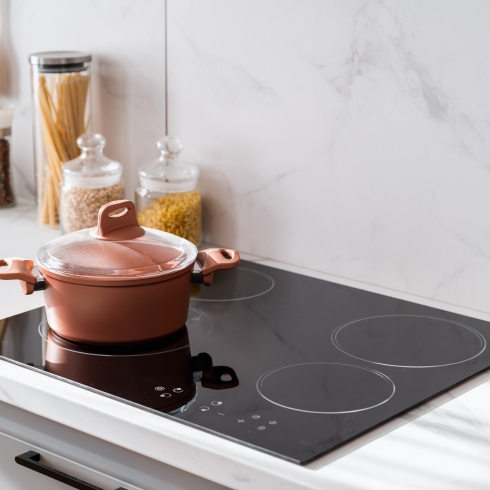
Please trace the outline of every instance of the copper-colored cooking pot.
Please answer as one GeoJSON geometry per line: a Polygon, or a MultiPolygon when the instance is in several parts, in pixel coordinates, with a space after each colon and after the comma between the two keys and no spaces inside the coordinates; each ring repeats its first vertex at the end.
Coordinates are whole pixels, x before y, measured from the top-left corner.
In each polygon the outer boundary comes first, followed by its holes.
{"type": "Polygon", "coordinates": [[[48,322],[53,330],[62,337],[77,342],[99,344],[123,344],[145,342],[166,336],[180,329],[186,322],[190,298],[191,282],[200,282],[211,286],[215,270],[236,268],[239,264],[239,255],[236,250],[222,249],[209,249],[199,252],[193,244],[172,234],[138,226],[134,203],[124,200],[105,204],[99,211],[97,228],[77,231],[48,242],[38,251],[37,259],[41,277],[32,275],[34,261],[17,258],[0,259],[0,266],[8,265],[8,269],[0,269],[0,279],[19,279],[24,294],[31,294],[36,290],[43,290],[48,322]],[[201,264],[201,271],[193,271],[196,260],[201,264]],[[123,208],[119,214],[110,214],[123,208]]]}

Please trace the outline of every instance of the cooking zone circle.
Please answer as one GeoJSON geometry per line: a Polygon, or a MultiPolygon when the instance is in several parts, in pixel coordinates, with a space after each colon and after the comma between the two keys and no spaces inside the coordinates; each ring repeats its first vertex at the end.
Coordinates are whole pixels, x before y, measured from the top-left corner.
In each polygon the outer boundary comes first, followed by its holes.
{"type": "Polygon", "coordinates": [[[212,288],[207,288],[201,285],[194,285],[191,295],[192,300],[209,302],[234,301],[249,299],[263,295],[273,289],[274,285],[274,280],[267,274],[251,269],[239,267],[232,270],[227,270],[225,274],[215,274],[212,288]]]}
{"type": "Polygon", "coordinates": [[[428,368],[448,366],[466,362],[479,356],[486,348],[486,340],[477,330],[461,323],[433,317],[410,315],[385,315],[355,320],[344,324],[335,329],[331,337],[334,344],[339,350],[354,358],[376,364],[388,366],[410,368],[428,368]]]}
{"type": "MultiPolygon", "coordinates": [[[[155,350],[141,353],[136,349],[132,352],[132,345],[126,346],[127,352],[118,355],[126,357],[142,356],[160,354],[163,352],[172,352],[176,350],[187,348],[201,341],[210,334],[213,328],[213,323],[207,314],[195,308],[190,307],[186,324],[189,341],[183,345],[179,342],[178,347],[174,347],[173,337],[165,338],[160,341],[153,341],[151,344],[155,346],[155,350]]],[[[63,349],[86,355],[105,356],[111,356],[112,354],[103,353],[103,348],[99,351],[97,348],[92,351],[88,350],[81,351],[80,349],[72,350],[64,345],[63,349]]],[[[48,340],[48,325],[45,319],[39,324],[38,331],[41,337],[46,341],[48,340]]],[[[139,348],[149,344],[137,344],[139,348]]],[[[180,331],[175,335],[180,339],[180,331]]],[[[123,348],[119,348],[120,352],[124,349],[124,345],[123,348]]]]}
{"type": "Polygon", "coordinates": [[[373,369],[348,364],[336,363],[305,363],[279,367],[262,375],[257,382],[257,389],[260,395],[268,401],[276,405],[296,411],[319,414],[338,414],[360,412],[379,406],[389,401],[395,393],[395,385],[387,376],[373,369]]]}

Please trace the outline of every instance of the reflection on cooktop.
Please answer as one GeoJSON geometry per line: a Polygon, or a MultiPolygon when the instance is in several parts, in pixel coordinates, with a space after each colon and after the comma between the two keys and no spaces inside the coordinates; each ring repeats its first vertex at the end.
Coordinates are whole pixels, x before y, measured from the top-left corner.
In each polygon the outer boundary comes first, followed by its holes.
{"type": "Polygon", "coordinates": [[[201,382],[202,386],[214,390],[222,390],[237,387],[239,382],[234,369],[226,366],[214,366],[211,356],[204,352],[192,357],[188,333],[188,329],[185,325],[177,332],[160,340],[145,343],[128,345],[100,345],[76,343],[63,338],[51,330],[47,333],[45,349],[45,363],[44,368],[46,372],[163,412],[180,413],[188,409],[196,399],[196,382],[201,382]]]}
{"type": "Polygon", "coordinates": [[[193,290],[192,299],[196,301],[210,302],[235,301],[250,299],[268,293],[274,286],[274,281],[270,275],[262,272],[242,267],[231,270],[227,270],[225,274],[220,274],[218,271],[214,273],[214,280],[211,287],[202,285],[194,285],[193,290]]]}
{"type": "Polygon", "coordinates": [[[370,409],[388,402],[395,393],[395,386],[389,377],[379,372],[369,368],[347,364],[333,363],[305,363],[280,367],[265,374],[257,381],[257,391],[267,400],[281,407],[302,412],[321,414],[337,414],[358,412],[370,409]]]}
{"type": "Polygon", "coordinates": [[[486,339],[476,330],[461,323],[432,317],[409,315],[386,315],[356,320],[343,324],[332,333],[332,341],[337,348],[346,354],[357,359],[381,365],[409,368],[427,368],[448,366],[466,362],[482,354],[486,347],[486,339]]]}

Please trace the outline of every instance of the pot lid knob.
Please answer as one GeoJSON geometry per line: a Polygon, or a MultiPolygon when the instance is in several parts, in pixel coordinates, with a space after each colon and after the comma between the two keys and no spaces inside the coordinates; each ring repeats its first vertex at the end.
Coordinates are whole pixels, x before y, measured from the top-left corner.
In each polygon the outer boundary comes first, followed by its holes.
{"type": "Polygon", "coordinates": [[[98,215],[98,226],[90,231],[91,236],[99,240],[115,241],[130,240],[143,236],[146,230],[139,226],[136,215],[135,204],[129,200],[118,200],[106,204],[100,208],[98,215]],[[120,210],[119,213],[110,215],[114,212],[120,210]]]}

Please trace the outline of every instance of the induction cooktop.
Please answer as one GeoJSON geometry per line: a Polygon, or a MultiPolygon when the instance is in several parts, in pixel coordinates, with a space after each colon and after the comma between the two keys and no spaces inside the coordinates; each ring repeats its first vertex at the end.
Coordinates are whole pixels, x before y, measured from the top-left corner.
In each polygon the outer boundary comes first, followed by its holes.
{"type": "MultiPolygon", "coordinates": [[[[198,428],[298,464],[306,464],[490,367],[490,324],[480,320],[377,294],[249,262],[243,261],[238,269],[216,273],[213,286],[194,285],[186,330],[190,339],[184,346],[195,357],[203,353],[211,357],[215,365],[229,366],[239,380],[222,391],[197,382],[197,390],[181,409],[169,414],[154,409],[156,401],[163,397],[176,397],[180,388],[169,385],[157,362],[138,407],[198,428]]],[[[92,391],[95,387],[45,372],[47,334],[43,308],[0,321],[1,358],[92,391]]],[[[100,394],[134,405],[133,401],[108,385],[100,394]]],[[[124,363],[119,356],[117,370],[124,379],[124,363]]]]}

